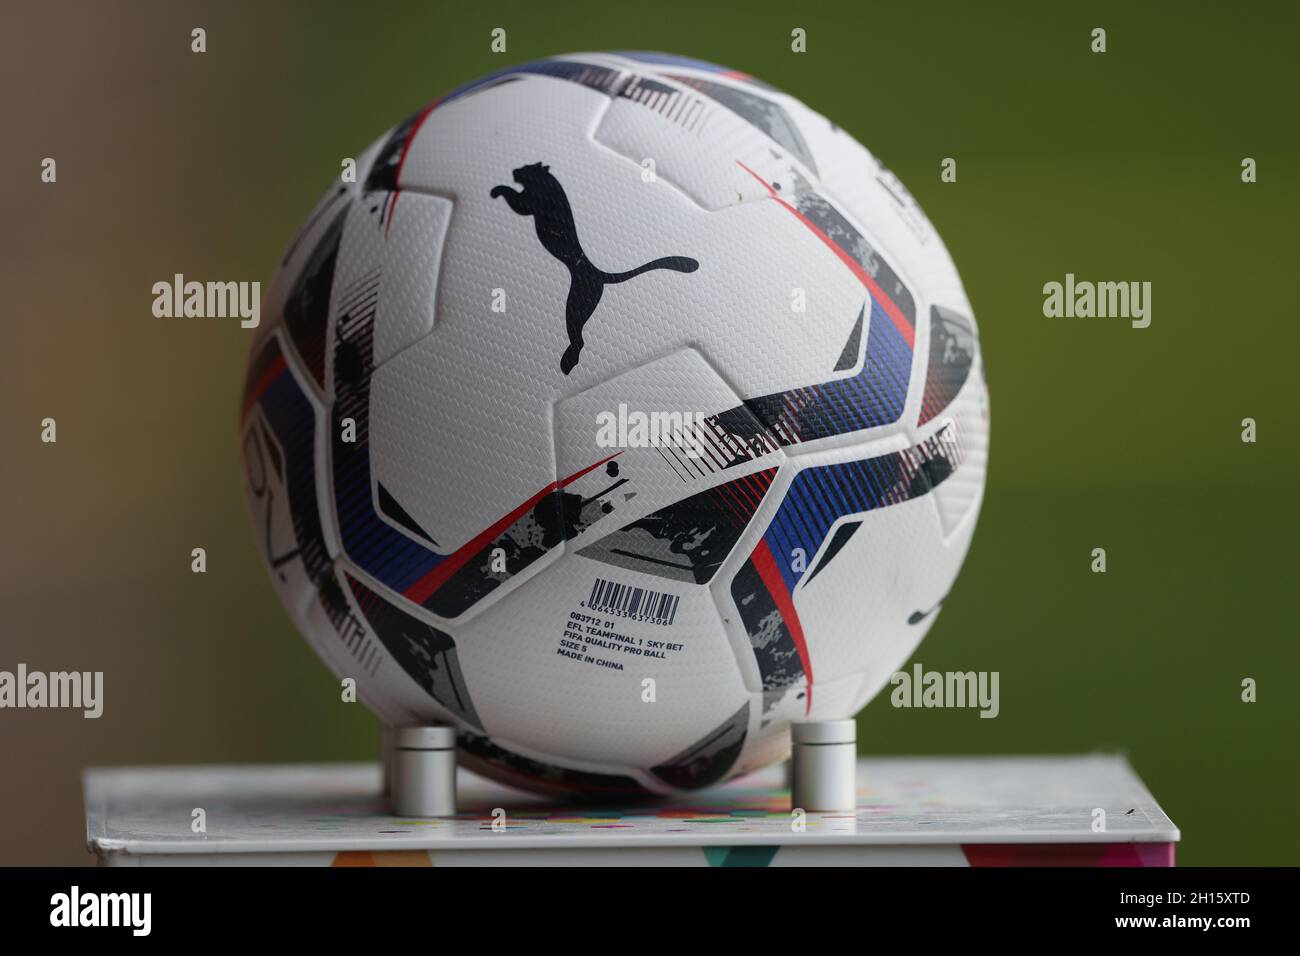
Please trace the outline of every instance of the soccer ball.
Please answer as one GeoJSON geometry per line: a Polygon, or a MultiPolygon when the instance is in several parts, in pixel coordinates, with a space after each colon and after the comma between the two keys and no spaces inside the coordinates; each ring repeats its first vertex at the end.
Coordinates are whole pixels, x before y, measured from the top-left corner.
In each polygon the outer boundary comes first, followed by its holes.
{"type": "Polygon", "coordinates": [[[614,799],[699,788],[786,757],[790,721],[851,717],[906,663],[952,586],[972,536],[984,485],[989,424],[986,386],[972,310],[945,246],[901,183],[849,135],[797,101],[742,73],[663,54],[577,54],[505,69],[448,93],[379,138],[318,204],[280,262],[250,356],[241,414],[242,463],[256,538],[291,617],[337,676],[355,679],[360,699],[390,725],[439,722],[455,725],[463,764],[507,783],[574,796],[614,799]]]}

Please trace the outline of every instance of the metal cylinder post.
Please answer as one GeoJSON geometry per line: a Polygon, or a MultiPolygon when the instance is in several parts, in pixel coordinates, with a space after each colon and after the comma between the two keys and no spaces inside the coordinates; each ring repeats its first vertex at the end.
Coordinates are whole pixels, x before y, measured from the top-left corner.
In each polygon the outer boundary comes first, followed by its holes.
{"type": "Polygon", "coordinates": [[[812,812],[854,811],[856,803],[856,723],[852,720],[796,722],[791,724],[792,748],[791,768],[792,774],[792,807],[812,812]]]}
{"type": "Polygon", "coordinates": [[[452,727],[431,725],[398,728],[393,731],[392,767],[392,802],[395,815],[414,817],[437,817],[454,815],[456,811],[456,772],[455,733],[452,727]]]}

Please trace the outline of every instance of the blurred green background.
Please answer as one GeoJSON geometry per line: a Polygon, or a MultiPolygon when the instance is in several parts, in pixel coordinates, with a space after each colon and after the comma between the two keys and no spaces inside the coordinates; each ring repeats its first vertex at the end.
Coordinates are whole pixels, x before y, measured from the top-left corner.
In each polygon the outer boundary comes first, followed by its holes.
{"type": "Polygon", "coordinates": [[[337,684],[292,628],[260,565],[242,500],[235,417],[249,335],[231,321],[153,319],[151,284],[176,272],[199,278],[268,279],[285,244],[346,157],[440,92],[506,64],[579,49],[659,49],[729,64],[796,95],[859,138],[901,177],[929,214],[957,261],[980,325],[992,394],[993,438],[988,494],[973,549],[952,597],[916,658],[932,669],[1001,671],[1001,716],[983,721],[972,711],[893,710],[883,694],[860,717],[861,749],[874,753],[1125,752],[1182,832],[1181,864],[1297,864],[1297,629],[1293,599],[1300,570],[1297,398],[1298,16],[1288,5],[1023,4],[553,3],[501,4],[6,3],[0,22],[4,149],[0,151],[0,283],[8,302],[0,393],[3,447],[0,668],[105,670],[106,714],[95,722],[67,712],[0,711],[0,863],[86,863],[78,773],[87,764],[372,758],[377,724],[358,706],[340,706],[337,684]],[[1065,276],[1153,282],[1153,324],[1043,318],[1041,286],[1065,276]],[[208,548],[208,574],[190,573],[192,547],[208,548]],[[1109,573],[1089,573],[1092,548],[1107,548],[1109,573]],[[58,419],[58,444],[39,443],[43,417],[58,419]],[[57,185],[38,181],[43,157],[58,159],[57,185]],[[189,53],[190,29],[207,29],[208,53],[189,53]],[[489,31],[508,30],[508,53],[490,54],[489,31]],[[1258,419],[1259,443],[1242,444],[1240,421],[1258,419]],[[940,183],[940,160],[957,158],[958,182],[940,183]],[[1108,30],[1108,53],[1091,54],[1089,32],[1108,30]],[[808,53],[789,51],[794,26],[808,30],[808,53]],[[1245,156],[1258,160],[1258,184],[1239,181],[1245,156]],[[1258,680],[1258,703],[1240,702],[1242,678],[1258,680]]]}

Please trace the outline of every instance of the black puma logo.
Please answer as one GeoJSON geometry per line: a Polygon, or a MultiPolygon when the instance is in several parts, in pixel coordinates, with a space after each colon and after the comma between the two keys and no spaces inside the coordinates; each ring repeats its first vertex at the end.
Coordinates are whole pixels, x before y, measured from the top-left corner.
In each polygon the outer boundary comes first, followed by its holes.
{"type": "Polygon", "coordinates": [[[652,270],[665,269],[686,273],[694,272],[700,266],[696,259],[682,256],[672,256],[656,259],[629,271],[616,273],[605,272],[592,263],[582,248],[571,207],[563,187],[546,166],[539,162],[514,169],[513,178],[522,188],[517,190],[505,185],[497,185],[490,191],[491,198],[504,198],[515,214],[534,217],[537,235],[544,249],[568,268],[571,282],[566,305],[566,322],[569,344],[562,357],[560,365],[563,374],[568,375],[578,362],[583,345],[582,330],[600,302],[605,285],[623,282],[652,270]]]}

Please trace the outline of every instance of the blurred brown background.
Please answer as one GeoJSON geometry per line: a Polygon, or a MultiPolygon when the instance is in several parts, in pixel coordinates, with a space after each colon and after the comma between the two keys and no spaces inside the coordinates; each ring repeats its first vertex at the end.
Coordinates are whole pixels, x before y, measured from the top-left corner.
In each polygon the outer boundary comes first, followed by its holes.
{"type": "Polygon", "coordinates": [[[290,236],[346,157],[438,93],[504,64],[579,49],[664,49],[742,68],[804,99],[876,150],[920,199],[954,254],[980,321],[994,404],[989,495],[971,556],[950,602],[916,657],[928,668],[1001,670],[1002,716],[982,721],[969,712],[893,711],[881,696],[861,716],[861,749],[887,753],[1125,751],[1185,835],[1178,859],[1190,863],[1297,863],[1294,585],[1300,568],[1296,424],[1298,162],[1296,16],[1288,5],[1180,5],[1176,16],[1117,2],[992,8],[953,2],[916,7],[734,5],[490,4],[89,3],[6,4],[1,13],[0,285],[7,299],[0,397],[0,669],[105,671],[105,716],[93,721],[69,711],[0,711],[0,863],[87,863],[78,774],[83,765],[370,758],[376,723],[357,706],[340,705],[337,685],[293,630],[262,571],[244,510],[235,436],[237,402],[249,336],[234,320],[154,319],[151,284],[172,277],[266,282],[290,236]],[[1154,281],[1152,329],[1043,318],[1041,285],[1070,271],[1087,278],[1154,281]],[[1108,27],[1111,52],[1089,55],[1088,31],[1108,27]],[[939,158],[959,157],[959,183],[940,185],[939,158]],[[1239,421],[1259,418],[1260,444],[1241,445],[1239,421]],[[1259,159],[1260,183],[1240,184],[1240,158],[1259,159]],[[809,29],[809,53],[789,53],[792,25],[809,29]],[[1241,677],[1260,681],[1260,703],[1239,703],[1241,677]],[[490,55],[489,30],[508,28],[509,53],[490,55]],[[1109,574],[1088,574],[1089,553],[1107,547],[1109,574]],[[190,573],[190,550],[207,548],[208,574],[190,573]],[[58,444],[39,443],[40,421],[58,420],[58,444]],[[190,53],[192,27],[207,28],[208,53],[190,53]],[[57,159],[58,184],[40,183],[40,160],[57,159]]]}
{"type": "MultiPolygon", "coordinates": [[[[95,721],[70,711],[0,711],[0,863],[87,863],[78,773],[85,765],[367,756],[373,721],[362,712],[329,721],[335,684],[289,623],[270,589],[248,529],[238,464],[236,410],[250,335],[233,320],[154,319],[151,285],[178,272],[197,279],[267,280],[297,222],[349,147],[326,148],[312,168],[299,168],[293,143],[307,128],[329,124],[321,77],[340,75],[338,61],[314,57],[299,28],[310,12],[288,6],[74,3],[5,5],[0,30],[5,126],[0,283],[9,297],[3,401],[3,627],[0,669],[105,671],[105,714],[95,721]],[[198,24],[208,29],[209,54],[191,54],[189,31],[198,24]],[[58,183],[41,184],[38,163],[47,156],[57,159],[58,183]],[[39,421],[57,419],[58,443],[39,443],[39,421]],[[191,574],[190,551],[206,547],[209,573],[191,574]]],[[[390,121],[376,116],[368,124],[374,136],[390,121]]]]}

